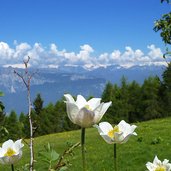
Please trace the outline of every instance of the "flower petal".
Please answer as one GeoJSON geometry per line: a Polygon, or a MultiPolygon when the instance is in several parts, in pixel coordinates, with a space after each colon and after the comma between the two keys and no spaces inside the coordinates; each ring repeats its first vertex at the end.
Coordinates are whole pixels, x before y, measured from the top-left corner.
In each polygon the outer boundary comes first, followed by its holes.
{"type": "MultiPolygon", "coordinates": [[[[132,126],[124,121],[123,119],[118,125],[119,126],[119,130],[124,133],[124,137],[129,136],[127,135],[132,134],[137,126],[136,125],[132,125],[132,126]]],[[[136,135],[136,133],[133,134],[136,135]]]]}
{"type": "Polygon", "coordinates": [[[87,102],[91,109],[93,110],[99,106],[100,104],[101,98],[93,98],[91,99],[87,102]]]}
{"type": "Polygon", "coordinates": [[[86,99],[81,95],[77,95],[76,105],[77,105],[79,109],[83,108],[87,103],[86,99]]]}
{"type": "Polygon", "coordinates": [[[64,94],[64,96],[67,101],[67,102],[74,103],[75,103],[75,101],[73,97],[69,94],[64,94]]]}
{"type": "Polygon", "coordinates": [[[2,148],[0,146],[0,158],[3,157],[6,151],[2,148]]]}
{"type": "Polygon", "coordinates": [[[164,159],[163,163],[162,161],[163,165],[165,165],[169,163],[169,160],[165,159],[164,159]]]}
{"type": "Polygon", "coordinates": [[[5,152],[10,146],[12,148],[14,144],[13,140],[9,139],[9,140],[4,142],[2,145],[2,150],[3,148],[5,152]]]}
{"type": "Polygon", "coordinates": [[[94,111],[95,114],[94,123],[98,123],[101,119],[109,107],[112,103],[113,102],[110,102],[106,103],[101,103],[94,111]]]}
{"type": "Polygon", "coordinates": [[[159,160],[157,156],[156,155],[153,161],[153,164],[157,165],[161,165],[162,162],[159,160]]]}
{"type": "Polygon", "coordinates": [[[70,120],[75,124],[77,122],[75,121],[77,116],[79,112],[79,110],[76,104],[75,103],[71,103],[67,102],[66,103],[67,114],[70,120]]]}
{"type": "Polygon", "coordinates": [[[169,160],[165,159],[164,160],[162,163],[166,168],[166,170],[170,171],[171,169],[171,163],[169,163],[169,160]]]}
{"type": "Polygon", "coordinates": [[[17,153],[24,145],[25,144],[21,143],[22,139],[20,139],[16,141],[15,140],[14,147],[17,153]]]}
{"type": "Polygon", "coordinates": [[[135,135],[133,134],[128,134],[125,138],[123,135],[123,138],[121,142],[122,143],[126,143],[128,140],[130,136],[135,135]]]}
{"type": "Polygon", "coordinates": [[[103,103],[103,105],[101,111],[101,115],[105,115],[104,114],[111,105],[113,103],[110,101],[111,102],[103,103]]]}
{"type": "Polygon", "coordinates": [[[109,144],[113,144],[114,143],[113,139],[108,136],[109,135],[104,134],[100,134],[103,139],[109,144]]]}
{"type": "Polygon", "coordinates": [[[116,143],[120,143],[120,144],[124,141],[124,137],[123,132],[118,132],[120,133],[116,132],[114,135],[114,140],[116,143]]]}
{"type": "Polygon", "coordinates": [[[17,162],[18,162],[22,155],[21,154],[17,154],[19,155],[11,156],[12,157],[5,156],[0,159],[0,162],[3,164],[13,164],[17,162]]]}
{"type": "Polygon", "coordinates": [[[94,124],[93,121],[94,116],[94,112],[90,111],[85,108],[82,108],[79,112],[75,119],[75,123],[84,128],[92,126],[94,124]]]}
{"type": "Polygon", "coordinates": [[[99,122],[99,127],[96,123],[93,127],[97,128],[100,135],[108,144],[110,144],[114,143],[113,139],[112,138],[108,136],[108,132],[113,129],[112,125],[110,123],[106,122],[101,122],[100,124],[99,122]]]}
{"type": "Polygon", "coordinates": [[[154,171],[155,168],[153,163],[149,162],[148,163],[147,161],[146,166],[149,171],[154,171]]]}
{"type": "Polygon", "coordinates": [[[109,131],[111,131],[113,128],[111,124],[107,122],[103,122],[99,123],[99,127],[97,124],[96,128],[98,128],[99,133],[102,133],[107,135],[109,131]]]}

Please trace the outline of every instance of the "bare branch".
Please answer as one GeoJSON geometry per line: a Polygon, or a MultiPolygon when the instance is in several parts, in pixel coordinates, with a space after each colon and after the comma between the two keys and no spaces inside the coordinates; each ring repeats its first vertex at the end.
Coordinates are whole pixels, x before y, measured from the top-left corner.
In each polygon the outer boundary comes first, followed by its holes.
{"type": "Polygon", "coordinates": [[[64,151],[57,163],[55,167],[54,166],[54,170],[56,170],[66,165],[67,164],[63,162],[63,160],[65,156],[66,155],[72,153],[73,149],[79,146],[80,146],[80,142],[77,143],[73,145],[69,148],[64,151]]]}
{"type": "Polygon", "coordinates": [[[25,85],[27,89],[28,87],[28,85],[23,76],[15,70],[14,69],[14,74],[15,74],[22,79],[22,80],[25,85]]]}
{"type": "Polygon", "coordinates": [[[28,64],[30,59],[29,55],[27,59],[28,60],[23,60],[23,62],[25,65],[25,71],[27,75],[28,72],[28,64]]]}
{"type": "Polygon", "coordinates": [[[30,151],[30,171],[33,171],[34,169],[34,157],[33,142],[34,138],[33,140],[33,136],[35,129],[33,132],[34,127],[33,129],[33,123],[31,115],[31,112],[32,106],[30,92],[30,83],[32,78],[35,73],[34,73],[30,75],[28,71],[28,66],[30,58],[28,55],[28,59],[24,61],[23,62],[25,66],[25,74],[24,76],[19,73],[18,72],[14,70],[14,72],[17,76],[21,78],[27,89],[27,93],[28,109],[28,114],[30,129],[30,145],[29,143],[30,151]]]}
{"type": "Polygon", "coordinates": [[[26,138],[22,138],[22,139],[25,143],[26,145],[30,146],[30,144],[24,139],[26,138]]]}

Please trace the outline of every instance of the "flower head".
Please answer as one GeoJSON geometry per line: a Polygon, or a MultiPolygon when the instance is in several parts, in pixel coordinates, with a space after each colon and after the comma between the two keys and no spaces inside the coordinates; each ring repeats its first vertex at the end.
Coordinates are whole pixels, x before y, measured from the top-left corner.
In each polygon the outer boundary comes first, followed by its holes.
{"type": "Polygon", "coordinates": [[[112,102],[105,103],[101,103],[101,98],[93,98],[87,101],[86,100],[83,96],[79,95],[77,97],[76,102],[74,99],[70,94],[65,94],[64,96],[66,100],[65,102],[66,104],[67,109],[67,113],[69,118],[73,123],[78,125],[84,128],[89,127],[99,122],[111,104],[112,102]]]}
{"type": "Polygon", "coordinates": [[[146,163],[146,166],[149,171],[170,171],[171,169],[171,163],[168,162],[170,161],[166,159],[165,158],[163,162],[160,161],[156,155],[153,161],[153,163],[149,162],[146,163]]]}
{"type": "Polygon", "coordinates": [[[110,144],[117,143],[121,144],[127,142],[130,136],[133,135],[137,135],[134,131],[137,126],[133,125],[132,126],[124,121],[123,119],[119,124],[114,127],[109,123],[107,122],[103,122],[99,123],[99,127],[98,125],[94,125],[98,130],[100,134],[105,141],[110,144]]]}
{"type": "Polygon", "coordinates": [[[3,164],[13,164],[15,163],[21,158],[22,154],[22,147],[25,145],[21,143],[22,139],[21,139],[19,140],[18,140],[14,142],[11,140],[9,140],[5,142],[2,145],[2,149],[0,146],[0,163],[3,164]]]}

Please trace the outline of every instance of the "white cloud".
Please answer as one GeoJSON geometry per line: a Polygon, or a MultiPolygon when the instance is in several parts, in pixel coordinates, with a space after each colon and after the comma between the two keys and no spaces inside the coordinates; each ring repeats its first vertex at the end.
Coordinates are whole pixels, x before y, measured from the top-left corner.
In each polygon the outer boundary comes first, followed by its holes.
{"type": "Polygon", "coordinates": [[[145,54],[139,49],[138,48],[135,52],[135,56],[139,58],[143,56],[145,54]]]}
{"type": "Polygon", "coordinates": [[[109,54],[108,53],[104,53],[100,55],[99,58],[99,62],[101,63],[102,62],[106,64],[109,63],[109,54]]]}
{"type": "Polygon", "coordinates": [[[160,60],[163,54],[162,53],[160,48],[156,48],[155,45],[151,45],[146,47],[151,50],[150,51],[148,54],[148,56],[154,59],[155,60],[160,60]]]}
{"type": "Polygon", "coordinates": [[[57,47],[54,43],[50,45],[50,53],[55,54],[53,55],[57,55],[58,52],[57,47]]]}
{"type": "Polygon", "coordinates": [[[93,49],[90,45],[86,44],[82,46],[80,46],[80,47],[82,51],[85,51],[90,53],[95,51],[93,49]]]}
{"type": "Polygon", "coordinates": [[[22,57],[26,55],[27,50],[31,49],[31,46],[29,44],[25,43],[20,43],[22,44],[16,45],[16,47],[15,52],[13,56],[15,58],[24,58],[22,57]]]}
{"type": "Polygon", "coordinates": [[[44,52],[45,52],[43,48],[40,43],[35,43],[33,47],[29,52],[28,50],[28,54],[32,59],[36,60],[40,60],[43,55],[44,57],[44,52]]]}
{"type": "MultiPolygon", "coordinates": [[[[21,64],[7,64],[2,66],[6,68],[8,67],[19,68],[23,68],[24,70],[25,66],[22,62],[21,64]]],[[[28,68],[29,67],[32,65],[28,64],[28,68]]]]}
{"type": "Polygon", "coordinates": [[[26,57],[31,56],[30,66],[37,67],[43,67],[56,68],[61,65],[72,65],[74,66],[81,65],[87,68],[96,68],[100,66],[117,65],[128,67],[136,65],[161,65],[165,64],[164,58],[163,60],[162,55],[161,49],[155,46],[156,45],[151,45],[147,46],[148,53],[147,51],[146,55],[142,50],[138,49],[134,50],[131,46],[126,46],[124,51],[116,50],[115,49],[111,52],[105,52],[100,54],[96,56],[94,54],[94,49],[90,45],[86,44],[80,46],[80,51],[77,53],[72,51],[70,52],[64,49],[60,50],[57,45],[53,43],[47,48],[43,47],[40,43],[35,43],[33,46],[25,42],[19,44],[16,40],[14,43],[14,48],[11,48],[8,44],[4,42],[0,42],[0,65],[3,66],[24,67],[21,64],[26,57]]]}
{"type": "Polygon", "coordinates": [[[78,55],[77,53],[77,58],[78,60],[86,62],[86,61],[91,60],[90,57],[90,53],[92,53],[94,51],[92,47],[90,45],[84,44],[86,45],[80,46],[81,50],[79,53],[78,55]]]}
{"type": "Polygon", "coordinates": [[[0,59],[3,60],[3,59],[6,60],[13,58],[14,50],[10,48],[8,44],[4,42],[0,42],[0,59]]]}
{"type": "Polygon", "coordinates": [[[110,54],[112,55],[110,55],[112,60],[118,60],[120,57],[121,56],[121,52],[119,50],[115,50],[110,54]]]}
{"type": "Polygon", "coordinates": [[[75,53],[74,52],[70,52],[70,53],[65,52],[64,55],[64,57],[72,63],[76,62],[78,59],[75,53]]]}

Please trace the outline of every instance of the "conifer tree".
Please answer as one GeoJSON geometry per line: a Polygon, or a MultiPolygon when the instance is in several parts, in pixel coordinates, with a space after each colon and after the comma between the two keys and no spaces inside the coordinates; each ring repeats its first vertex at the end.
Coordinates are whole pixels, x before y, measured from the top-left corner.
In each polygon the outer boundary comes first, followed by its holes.
{"type": "Polygon", "coordinates": [[[162,78],[163,76],[163,83],[162,81],[163,90],[162,95],[163,95],[162,99],[164,103],[164,108],[165,114],[166,112],[168,116],[171,116],[171,63],[169,63],[166,69],[163,73],[162,78]]]}
{"type": "Polygon", "coordinates": [[[160,81],[158,77],[149,77],[149,78],[145,80],[142,86],[142,101],[141,112],[142,118],[143,120],[147,120],[161,117],[159,102],[159,93],[160,81]]]}
{"type": "Polygon", "coordinates": [[[40,114],[43,108],[43,102],[44,102],[42,98],[40,93],[38,93],[33,103],[34,107],[34,109],[37,115],[41,115],[40,114]]]}
{"type": "Polygon", "coordinates": [[[128,118],[129,122],[135,122],[141,120],[140,112],[141,100],[141,88],[139,84],[135,81],[131,82],[129,85],[129,90],[128,88],[129,93],[129,97],[128,102],[130,106],[130,109],[128,114],[128,118]]]}
{"type": "Polygon", "coordinates": [[[6,119],[5,124],[7,129],[9,133],[8,138],[15,140],[18,140],[16,139],[21,138],[22,133],[20,125],[18,121],[17,115],[15,111],[13,110],[12,110],[9,115],[10,116],[6,116],[6,119]]]}

